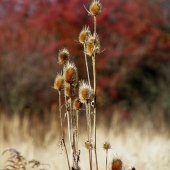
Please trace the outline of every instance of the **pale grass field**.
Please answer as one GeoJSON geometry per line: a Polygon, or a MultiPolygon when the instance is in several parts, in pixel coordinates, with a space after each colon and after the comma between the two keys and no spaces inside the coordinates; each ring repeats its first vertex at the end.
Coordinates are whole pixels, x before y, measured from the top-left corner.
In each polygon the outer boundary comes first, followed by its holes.
{"type": "MultiPolygon", "coordinates": [[[[113,158],[118,156],[122,158],[124,170],[127,170],[129,166],[134,166],[138,170],[170,170],[170,137],[168,137],[168,131],[163,127],[158,133],[153,128],[151,123],[145,122],[142,127],[137,127],[137,123],[133,122],[129,123],[122,123],[122,121],[116,113],[112,120],[109,129],[105,126],[107,122],[103,123],[103,119],[100,120],[97,126],[97,152],[98,158],[99,170],[105,170],[105,151],[102,147],[102,145],[105,141],[109,141],[113,147],[108,151],[109,166],[108,166],[110,170],[110,165],[113,158]]],[[[23,120],[25,124],[16,131],[17,127],[16,123],[12,121],[8,122],[1,114],[1,118],[0,145],[0,153],[8,147],[14,148],[20,152],[28,161],[34,159],[44,163],[47,163],[51,165],[51,170],[59,169],[62,170],[68,169],[64,150],[63,153],[59,145],[60,137],[60,129],[56,122],[54,124],[54,117],[51,118],[51,130],[46,132],[45,127],[43,130],[43,125],[38,125],[34,137],[32,137],[26,133],[29,120],[27,118],[23,120]],[[38,133],[46,133],[44,141],[40,141],[38,145],[34,141],[39,140],[38,133]],[[4,140],[4,129],[8,136],[8,140],[4,140]]],[[[88,156],[88,152],[84,148],[84,142],[87,138],[86,129],[85,127],[80,127],[79,147],[81,151],[80,160],[79,166],[80,166],[82,170],[86,170],[89,169],[88,156]]],[[[4,156],[0,155],[0,169],[2,169],[5,161],[7,157],[7,153],[4,156]]],[[[67,132],[65,128],[66,144],[68,151],[70,159],[71,158],[70,149],[68,141],[67,132]]],[[[50,169],[46,166],[44,166],[45,169],[50,169]]],[[[95,169],[95,164],[93,164],[93,169],[95,169]]]]}

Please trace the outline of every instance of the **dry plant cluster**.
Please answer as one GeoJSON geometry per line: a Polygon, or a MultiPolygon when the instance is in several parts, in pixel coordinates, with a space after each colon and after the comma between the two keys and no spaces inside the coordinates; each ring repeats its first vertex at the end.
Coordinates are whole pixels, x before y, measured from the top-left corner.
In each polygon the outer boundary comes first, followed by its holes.
{"type": "MultiPolygon", "coordinates": [[[[94,29],[93,34],[88,26],[84,26],[82,30],[80,31],[78,39],[81,44],[83,45],[87,75],[87,80],[80,80],[79,82],[78,75],[78,71],[73,61],[70,61],[70,56],[69,52],[67,48],[63,47],[59,50],[58,57],[58,62],[63,65],[63,70],[59,73],[57,75],[54,82],[54,89],[58,90],[59,96],[59,106],[60,122],[62,134],[61,141],[60,145],[64,147],[68,165],[68,169],[76,170],[80,169],[79,165],[80,157],[80,153],[78,142],[79,144],[79,110],[85,109],[86,113],[87,131],[87,138],[84,143],[84,147],[88,150],[89,156],[89,166],[90,170],[94,169],[92,165],[93,155],[94,151],[95,168],[98,170],[98,163],[96,145],[96,117],[97,113],[96,108],[97,103],[96,102],[96,56],[101,53],[101,49],[100,45],[99,36],[96,31],[96,25],[97,27],[96,19],[97,15],[101,14],[102,10],[102,5],[99,0],[93,0],[90,6],[88,11],[85,6],[84,6],[89,15],[91,15],[94,19],[94,29]],[[72,157],[70,162],[65,142],[63,123],[63,118],[61,110],[62,106],[61,101],[61,93],[62,89],[64,92],[65,104],[66,108],[66,112],[65,116],[67,117],[68,129],[69,140],[72,157]],[[87,56],[92,57],[93,77],[93,89],[91,85],[90,78],[88,68],[87,56]],[[76,93],[78,87],[78,97],[72,98],[76,93]]],[[[123,164],[120,158],[113,158],[111,169],[114,170],[122,170],[123,164]]],[[[108,150],[112,148],[109,142],[104,142],[103,147],[106,151],[106,170],[107,170],[108,150]]],[[[134,167],[130,167],[130,169],[135,169],[134,167]]]]}
{"type": "MultiPolygon", "coordinates": [[[[101,53],[101,49],[100,44],[99,37],[96,31],[96,18],[102,11],[102,6],[99,0],[93,0],[88,10],[85,8],[89,15],[91,15],[94,19],[94,30],[93,34],[88,26],[84,26],[80,33],[78,38],[80,43],[84,46],[84,52],[87,74],[87,80],[83,80],[79,81],[78,76],[78,71],[74,63],[70,59],[70,55],[68,50],[64,47],[59,50],[58,56],[58,60],[59,64],[63,64],[63,73],[58,73],[55,79],[54,84],[54,89],[58,90],[59,96],[59,110],[61,130],[61,141],[60,145],[64,148],[67,162],[69,170],[80,170],[79,163],[81,157],[81,153],[79,149],[79,111],[85,108],[86,112],[87,132],[87,139],[85,139],[84,146],[88,151],[89,155],[89,166],[90,170],[94,169],[92,165],[93,158],[94,156],[96,170],[98,170],[98,163],[96,145],[96,118],[97,114],[96,105],[97,107],[96,98],[96,56],[101,53]],[[69,141],[70,145],[71,153],[71,162],[68,155],[67,148],[65,142],[65,137],[63,125],[63,116],[61,111],[62,107],[61,100],[61,93],[62,89],[64,92],[65,103],[64,105],[66,108],[66,115],[68,126],[69,141]],[[87,56],[92,57],[93,71],[93,88],[92,88],[88,69],[87,56]],[[73,101],[73,97],[76,93],[78,87],[78,91],[79,97],[75,97],[73,101]]],[[[32,164],[33,169],[41,165],[49,165],[47,164],[43,164],[37,161],[33,160],[27,162],[25,158],[21,156],[19,152],[12,148],[7,148],[3,153],[3,155],[6,151],[10,151],[10,156],[7,160],[5,165],[4,170],[24,170],[28,164],[32,164]]],[[[122,161],[119,157],[115,157],[111,164],[111,170],[123,170],[123,165],[122,161]]],[[[111,149],[111,145],[108,141],[103,144],[103,147],[106,151],[106,170],[107,170],[108,166],[108,150],[111,149]]],[[[131,170],[135,170],[135,167],[130,167],[131,170]]]]}

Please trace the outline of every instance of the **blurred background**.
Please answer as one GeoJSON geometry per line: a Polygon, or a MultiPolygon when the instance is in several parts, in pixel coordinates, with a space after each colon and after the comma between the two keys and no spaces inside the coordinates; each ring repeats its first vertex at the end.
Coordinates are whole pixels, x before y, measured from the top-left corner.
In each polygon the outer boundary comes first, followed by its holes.
{"type": "MultiPolygon", "coordinates": [[[[78,69],[79,79],[87,79],[84,60],[83,47],[78,41],[78,36],[83,26],[88,25],[93,33],[93,17],[88,16],[83,4],[88,8],[92,0],[0,0],[0,106],[1,140],[10,141],[9,132],[15,127],[22,129],[27,138],[27,134],[42,139],[34,141],[40,143],[45,137],[44,133],[38,133],[40,129],[44,132],[54,128],[59,127],[57,118],[58,108],[58,92],[52,88],[56,74],[61,71],[62,66],[58,64],[57,53],[62,46],[67,48],[78,69]],[[14,125],[10,130],[9,125],[10,120],[14,120],[14,125]],[[55,116],[57,121],[51,125],[51,120],[55,120],[55,116]]],[[[101,15],[97,16],[97,32],[100,38],[101,48],[104,52],[97,56],[96,64],[97,70],[97,106],[98,114],[97,121],[101,123],[100,118],[105,119],[107,128],[111,127],[113,115],[119,115],[120,119],[118,125],[122,125],[122,122],[137,124],[139,128],[143,126],[146,121],[151,121],[152,130],[159,131],[163,126],[163,133],[169,133],[170,125],[170,50],[170,0],[101,0],[102,6],[102,11],[101,15]]],[[[91,58],[88,58],[91,82],[93,80],[91,58]]],[[[48,140],[52,140],[55,136],[55,132],[50,132],[52,133],[48,140]]]]}

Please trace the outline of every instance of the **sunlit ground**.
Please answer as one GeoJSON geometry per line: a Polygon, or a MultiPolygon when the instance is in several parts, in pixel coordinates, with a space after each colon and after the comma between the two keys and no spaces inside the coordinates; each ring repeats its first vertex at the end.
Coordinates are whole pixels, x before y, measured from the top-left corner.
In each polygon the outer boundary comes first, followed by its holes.
{"type": "MultiPolygon", "coordinates": [[[[108,153],[108,167],[110,170],[111,163],[114,157],[120,157],[122,160],[124,169],[127,170],[129,166],[134,166],[138,170],[169,170],[170,164],[170,137],[168,137],[168,132],[165,127],[163,129],[160,121],[160,130],[158,131],[154,129],[151,122],[145,122],[142,126],[138,127],[138,123],[134,122],[128,123],[122,123],[122,121],[116,113],[112,118],[111,122],[108,129],[106,126],[107,122],[100,120],[97,126],[97,151],[99,170],[104,170],[106,165],[106,153],[102,146],[105,141],[109,141],[112,146],[108,153]]],[[[2,153],[5,148],[10,147],[14,148],[22,154],[28,160],[34,159],[39,161],[43,163],[47,163],[51,166],[50,170],[59,169],[68,169],[67,162],[64,150],[62,150],[59,145],[60,141],[60,128],[54,119],[54,117],[51,117],[51,126],[48,131],[45,126],[43,130],[43,124],[37,124],[35,131],[32,130],[32,136],[27,134],[28,129],[27,128],[30,120],[27,118],[23,119],[23,126],[20,126],[20,130],[16,131],[17,126],[15,122],[19,121],[17,120],[8,122],[5,117],[1,116],[1,125],[0,152],[2,153]],[[35,141],[40,139],[39,134],[45,133],[45,137],[43,141],[35,141]]],[[[89,169],[89,159],[87,150],[84,149],[84,142],[87,138],[86,128],[80,125],[79,134],[80,134],[79,141],[79,148],[81,151],[79,167],[83,170],[89,169]]],[[[7,158],[8,153],[4,153],[6,154],[0,156],[0,169],[4,168],[4,163],[7,158]]],[[[65,130],[66,144],[69,156],[71,163],[71,158],[70,149],[68,141],[67,128],[65,130]]],[[[93,169],[95,169],[95,162],[93,156],[93,169]]],[[[45,169],[49,169],[48,166],[44,166],[45,169]]],[[[81,119],[81,124],[83,121],[81,119]]]]}

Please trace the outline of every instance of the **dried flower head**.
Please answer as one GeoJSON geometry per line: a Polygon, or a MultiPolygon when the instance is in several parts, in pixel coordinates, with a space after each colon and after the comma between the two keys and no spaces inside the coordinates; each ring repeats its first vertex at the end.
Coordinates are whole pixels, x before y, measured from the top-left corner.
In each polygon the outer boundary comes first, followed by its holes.
{"type": "Polygon", "coordinates": [[[84,103],[88,100],[92,100],[94,97],[94,92],[89,84],[84,81],[82,81],[80,82],[79,91],[79,97],[81,102],[84,103]]]}
{"type": "Polygon", "coordinates": [[[88,53],[86,54],[90,56],[95,53],[96,54],[100,53],[100,44],[99,37],[98,36],[94,34],[93,36],[91,35],[89,36],[86,43],[86,47],[85,52],[88,53]]]}
{"type": "Polygon", "coordinates": [[[106,150],[111,149],[111,146],[109,142],[107,141],[103,144],[103,148],[106,150]]]}
{"type": "Polygon", "coordinates": [[[74,101],[73,105],[75,110],[80,110],[82,107],[82,103],[81,103],[79,98],[76,98],[74,101]]]}
{"type": "Polygon", "coordinates": [[[92,144],[90,144],[90,143],[87,139],[84,144],[85,149],[88,150],[91,148],[92,150],[93,148],[92,144]]]}
{"type": "Polygon", "coordinates": [[[59,74],[57,74],[57,75],[54,82],[54,89],[56,89],[60,91],[64,88],[64,79],[61,73],[59,74]]]}
{"type": "Polygon", "coordinates": [[[123,164],[120,158],[115,158],[116,159],[113,159],[112,163],[111,166],[112,164],[111,170],[122,170],[123,164]]]}
{"type": "Polygon", "coordinates": [[[85,27],[87,26],[83,27],[83,28],[79,34],[79,42],[83,44],[85,43],[87,39],[90,34],[90,32],[89,27],[85,27]]]}
{"type": "Polygon", "coordinates": [[[89,11],[90,15],[95,16],[100,14],[101,12],[102,6],[99,0],[93,0],[90,6],[89,11]]]}
{"type": "Polygon", "coordinates": [[[74,86],[78,85],[77,84],[78,79],[78,75],[77,68],[76,68],[74,63],[72,63],[68,62],[65,68],[64,74],[64,78],[66,82],[73,85],[74,86]]]}
{"type": "Polygon", "coordinates": [[[69,60],[69,56],[70,56],[69,52],[66,48],[62,48],[59,50],[58,57],[58,62],[61,64],[66,64],[69,60]]]}
{"type": "MultiPolygon", "coordinates": [[[[66,96],[70,97],[71,95],[71,91],[70,84],[66,83],[65,86],[65,92],[66,96]]],[[[75,86],[72,86],[72,95],[74,95],[76,91],[75,86]]],[[[68,102],[69,102],[69,101],[68,100],[68,102]]]]}

